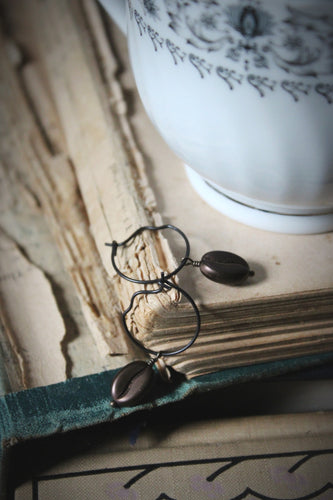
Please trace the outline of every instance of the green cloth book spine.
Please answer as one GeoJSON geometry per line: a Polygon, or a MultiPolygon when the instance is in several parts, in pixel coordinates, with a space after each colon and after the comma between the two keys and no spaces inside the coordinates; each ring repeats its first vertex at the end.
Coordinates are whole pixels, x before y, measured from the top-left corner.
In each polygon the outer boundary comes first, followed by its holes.
{"type": "Polygon", "coordinates": [[[181,380],[177,385],[163,384],[160,389],[160,393],[151,401],[138,406],[123,408],[112,408],[111,401],[110,386],[116,371],[107,371],[78,378],[73,378],[61,383],[8,394],[0,398],[0,422],[2,471],[1,476],[1,498],[5,498],[6,456],[11,447],[20,442],[75,430],[107,422],[111,422],[140,410],[152,410],[157,407],[179,401],[201,392],[219,389],[233,384],[264,379],[333,362],[333,353],[327,353],[256,365],[229,369],[188,380],[181,380]]]}

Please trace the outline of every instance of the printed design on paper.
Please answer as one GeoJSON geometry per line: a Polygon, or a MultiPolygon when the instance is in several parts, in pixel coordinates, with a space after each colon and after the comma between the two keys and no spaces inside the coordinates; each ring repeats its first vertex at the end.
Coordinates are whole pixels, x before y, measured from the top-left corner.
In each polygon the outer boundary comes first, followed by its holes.
{"type": "Polygon", "coordinates": [[[147,490],[150,498],[156,500],[179,500],[184,498],[184,492],[188,492],[186,498],[200,499],[204,498],[236,500],[246,499],[275,500],[331,499],[333,492],[332,473],[333,461],[333,449],[325,449],[256,455],[191,459],[158,463],[154,462],[127,466],[119,462],[119,458],[115,457],[115,463],[108,468],[96,468],[96,470],[75,470],[36,477],[33,481],[34,500],[44,497],[39,495],[48,481],[48,490],[53,491],[50,482],[65,480],[68,489],[72,481],[79,481],[82,487],[84,481],[89,481],[88,487],[98,493],[98,498],[109,500],[146,498],[147,490]],[[103,490],[97,485],[102,485],[103,490]]]}

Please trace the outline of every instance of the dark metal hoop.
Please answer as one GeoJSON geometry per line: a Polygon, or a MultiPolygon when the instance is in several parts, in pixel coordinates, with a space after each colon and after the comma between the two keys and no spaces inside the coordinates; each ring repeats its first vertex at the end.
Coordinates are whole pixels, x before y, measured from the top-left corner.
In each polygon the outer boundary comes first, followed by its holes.
{"type": "Polygon", "coordinates": [[[141,290],[134,293],[131,299],[129,307],[122,313],[123,326],[130,339],[140,348],[147,353],[157,357],[162,356],[173,356],[181,353],[193,345],[199,335],[201,324],[200,314],[198,308],[190,295],[182,289],[173,283],[167,280],[167,278],[162,273],[162,277],[158,280],[159,288],[155,290],[141,290]],[[156,351],[146,347],[136,339],[127,327],[126,316],[133,306],[135,298],[139,295],[144,294],[144,295],[157,294],[163,291],[168,291],[172,288],[176,290],[186,298],[191,305],[195,313],[197,322],[196,328],[193,336],[189,342],[183,347],[174,351],[156,351]]]}
{"type": "MultiPolygon", "coordinates": [[[[154,279],[150,280],[141,280],[129,277],[122,273],[119,269],[115,261],[116,256],[118,247],[124,246],[137,236],[146,230],[153,231],[157,231],[166,229],[170,229],[176,232],[181,235],[185,243],[185,254],[178,267],[171,272],[167,274],[163,277],[164,282],[170,278],[178,273],[186,264],[188,260],[190,252],[190,245],[188,240],[186,236],[180,229],[175,226],[168,224],[158,226],[144,226],[140,228],[133,233],[124,241],[120,243],[114,241],[111,243],[105,243],[106,246],[112,246],[111,259],[112,265],[119,276],[128,281],[139,284],[157,284],[161,283],[161,278],[154,279]]],[[[185,297],[188,294],[183,293],[185,297]]],[[[151,293],[159,293],[157,292],[148,292],[151,293]]],[[[142,293],[148,293],[146,292],[139,292],[142,293]]],[[[173,284],[172,286],[176,288],[173,284]]]]}

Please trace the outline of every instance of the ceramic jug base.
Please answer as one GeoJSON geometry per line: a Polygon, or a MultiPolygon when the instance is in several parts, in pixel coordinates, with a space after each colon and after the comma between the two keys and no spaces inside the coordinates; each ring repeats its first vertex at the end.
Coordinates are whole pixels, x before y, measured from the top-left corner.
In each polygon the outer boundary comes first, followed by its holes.
{"type": "Polygon", "coordinates": [[[187,175],[193,188],[200,196],[205,201],[216,210],[230,218],[247,225],[256,228],[274,232],[290,234],[312,234],[323,233],[333,231],[333,213],[310,215],[297,215],[281,214],[264,210],[243,204],[218,191],[196,172],[192,168],[185,166],[187,175]]]}

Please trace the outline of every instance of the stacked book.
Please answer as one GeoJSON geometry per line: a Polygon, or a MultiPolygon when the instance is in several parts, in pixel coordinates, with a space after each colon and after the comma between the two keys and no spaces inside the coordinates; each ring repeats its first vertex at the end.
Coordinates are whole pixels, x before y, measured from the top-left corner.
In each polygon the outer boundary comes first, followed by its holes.
{"type": "MultiPolygon", "coordinates": [[[[191,188],[184,168],[155,131],[141,106],[127,57],[126,40],[95,3],[88,0],[58,1],[4,2],[3,13],[7,30],[1,35],[1,86],[0,119],[2,130],[0,139],[1,169],[1,251],[0,281],[1,345],[6,368],[4,376],[11,389],[27,388],[120,366],[142,354],[127,338],[120,318],[139,286],[118,277],[110,263],[110,250],[104,243],[124,240],[140,226],[172,224],[182,229],[190,241],[192,259],[199,260],[209,250],[223,250],[239,254],[248,261],[255,274],[239,287],[230,287],[206,280],[198,269],[188,266],[175,277],[176,282],[196,301],[201,315],[201,333],[192,347],[169,361],[174,368],[190,377],[234,367],[333,351],[333,234],[296,236],[261,231],[230,220],[206,205],[191,188]]],[[[174,290],[157,295],[141,296],[126,320],[131,331],[146,347],[155,350],[172,350],[189,342],[197,325],[192,306],[174,290]]],[[[117,255],[119,267],[135,278],[155,279],[175,268],[183,257],[183,243],[163,231],[159,234],[143,234],[117,255]]]]}

